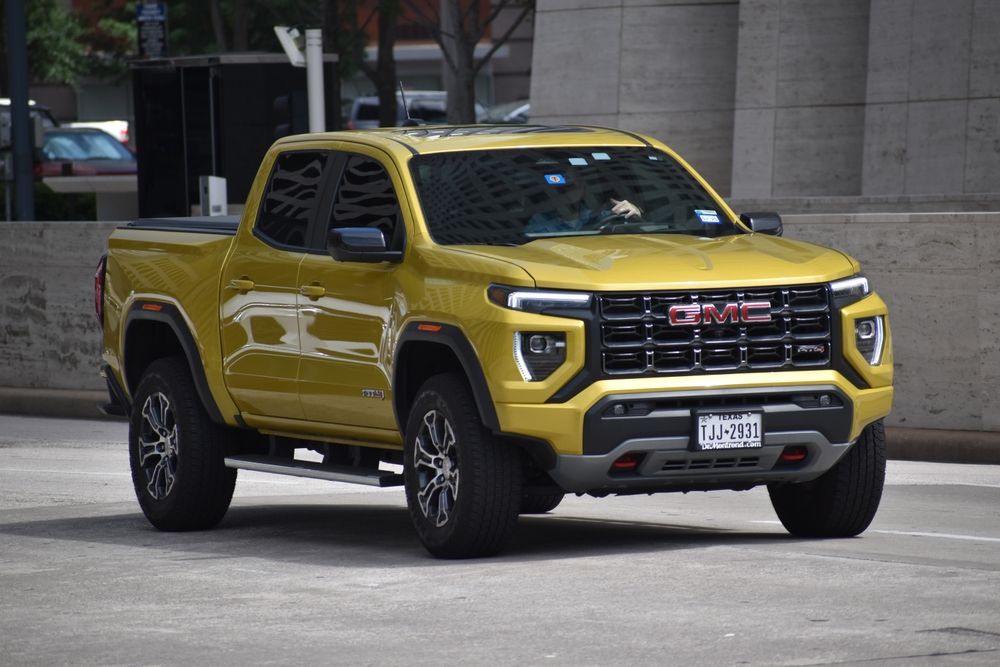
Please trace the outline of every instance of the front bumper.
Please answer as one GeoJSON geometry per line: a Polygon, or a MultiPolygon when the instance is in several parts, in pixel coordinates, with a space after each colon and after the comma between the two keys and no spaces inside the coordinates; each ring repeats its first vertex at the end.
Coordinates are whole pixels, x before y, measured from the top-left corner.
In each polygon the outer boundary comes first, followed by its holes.
{"type": "Polygon", "coordinates": [[[804,430],[765,434],[763,448],[738,450],[691,451],[688,436],[648,438],[625,441],[607,454],[595,456],[558,455],[555,467],[548,474],[565,491],[579,493],[634,493],[722,489],[745,489],[772,482],[801,482],[815,479],[831,468],[847,451],[853,442],[831,443],[821,432],[804,430]],[[612,465],[623,455],[642,456],[641,463],[634,471],[616,472],[612,465]],[[803,462],[782,462],[779,458],[786,447],[792,445],[806,448],[807,454],[803,462]]]}
{"type": "Polygon", "coordinates": [[[547,442],[554,449],[547,472],[567,492],[626,493],[723,488],[747,488],[764,483],[809,481],[830,470],[858,437],[865,426],[887,415],[891,407],[892,386],[860,389],[834,370],[820,370],[689,378],[622,380],[595,383],[566,403],[496,405],[503,432],[547,442]],[[751,449],[696,451],[691,443],[697,410],[728,411],[757,410],[762,411],[763,447],[751,449]],[[641,459],[635,470],[614,470],[613,463],[628,453],[641,459]],[[786,446],[804,447],[805,458],[794,462],[779,459],[786,446]]]}

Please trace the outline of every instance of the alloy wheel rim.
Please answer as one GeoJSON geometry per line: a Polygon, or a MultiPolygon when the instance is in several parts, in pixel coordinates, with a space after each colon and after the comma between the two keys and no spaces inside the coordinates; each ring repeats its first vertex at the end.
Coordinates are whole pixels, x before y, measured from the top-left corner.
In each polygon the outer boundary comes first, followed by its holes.
{"type": "Polygon", "coordinates": [[[431,410],[425,414],[415,440],[414,468],[416,473],[418,490],[417,497],[419,507],[423,515],[437,527],[441,527],[447,523],[454,509],[459,489],[459,478],[457,440],[452,426],[447,418],[437,410],[431,410]]]}
{"type": "Polygon", "coordinates": [[[162,500],[169,495],[176,481],[179,448],[178,448],[177,425],[169,399],[163,393],[155,392],[147,398],[142,408],[139,438],[139,464],[145,475],[147,492],[156,500],[162,500]]]}

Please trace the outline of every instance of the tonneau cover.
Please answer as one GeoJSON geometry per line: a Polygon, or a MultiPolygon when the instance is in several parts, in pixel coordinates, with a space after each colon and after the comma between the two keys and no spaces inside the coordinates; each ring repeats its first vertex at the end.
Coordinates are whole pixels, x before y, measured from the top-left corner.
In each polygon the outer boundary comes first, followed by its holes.
{"type": "Polygon", "coordinates": [[[136,220],[127,224],[124,228],[135,229],[170,231],[193,233],[207,233],[234,236],[239,225],[239,216],[193,216],[185,217],[145,218],[136,220]]]}

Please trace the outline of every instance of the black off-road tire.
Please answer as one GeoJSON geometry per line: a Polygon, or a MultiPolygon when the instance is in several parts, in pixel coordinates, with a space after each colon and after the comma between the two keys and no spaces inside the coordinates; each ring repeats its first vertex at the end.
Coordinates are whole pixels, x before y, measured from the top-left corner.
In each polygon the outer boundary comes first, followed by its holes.
{"type": "Polygon", "coordinates": [[[884,425],[879,420],[866,427],[858,440],[833,468],[817,479],[806,483],[769,485],[770,498],[777,515],[788,532],[795,536],[828,538],[853,537],[865,531],[873,520],[880,502],[885,478],[886,452],[884,425]]]}
{"type": "Polygon", "coordinates": [[[186,359],[177,356],[156,360],[146,370],[137,388],[130,418],[129,449],[133,485],[141,508],[152,525],[163,531],[199,530],[214,527],[225,515],[233,494],[237,471],[224,466],[228,430],[210,420],[196,392],[186,359]]]}
{"type": "Polygon", "coordinates": [[[564,498],[565,494],[561,492],[545,493],[535,493],[527,492],[522,495],[520,510],[520,514],[524,515],[533,514],[544,514],[554,509],[561,503],[564,498]]]}
{"type": "Polygon", "coordinates": [[[430,553],[441,558],[468,558],[494,555],[503,548],[516,522],[521,498],[522,466],[520,451],[499,441],[482,425],[471,391],[463,378],[452,373],[429,378],[418,392],[406,424],[404,452],[404,473],[407,502],[414,526],[420,540],[430,553]]]}

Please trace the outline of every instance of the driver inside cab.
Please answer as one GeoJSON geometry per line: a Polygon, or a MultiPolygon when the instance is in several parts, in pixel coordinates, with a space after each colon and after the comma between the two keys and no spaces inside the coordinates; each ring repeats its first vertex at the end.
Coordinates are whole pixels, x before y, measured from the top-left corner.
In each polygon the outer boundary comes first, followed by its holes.
{"type": "Polygon", "coordinates": [[[609,199],[606,206],[601,210],[595,211],[584,201],[585,190],[576,180],[562,174],[545,174],[546,183],[552,188],[550,200],[547,207],[531,216],[524,230],[525,234],[537,234],[571,232],[587,229],[598,229],[602,223],[613,218],[628,220],[641,218],[642,212],[640,208],[627,200],[609,199]]]}

